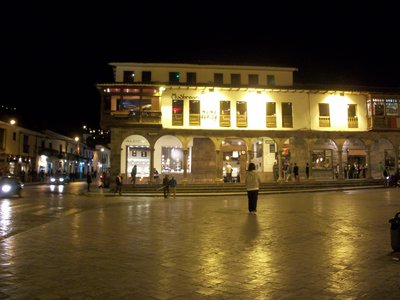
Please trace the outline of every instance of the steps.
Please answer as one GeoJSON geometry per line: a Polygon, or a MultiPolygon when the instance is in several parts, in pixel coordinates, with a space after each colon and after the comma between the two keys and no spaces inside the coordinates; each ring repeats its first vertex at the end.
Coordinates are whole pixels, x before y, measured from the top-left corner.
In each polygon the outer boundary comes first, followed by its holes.
{"type": "MultiPolygon", "coordinates": [[[[275,193],[281,193],[305,191],[334,190],[340,190],[364,188],[375,188],[383,187],[383,179],[354,179],[352,180],[336,180],[306,181],[297,183],[295,182],[290,182],[276,183],[274,182],[262,183],[260,187],[260,194],[275,193]]],[[[194,184],[183,186],[182,184],[178,184],[177,189],[177,196],[182,195],[225,195],[246,194],[245,183],[223,183],[221,184],[194,184]]],[[[156,196],[162,196],[163,193],[161,184],[137,184],[135,187],[129,184],[123,185],[122,193],[124,194],[156,196]]]]}

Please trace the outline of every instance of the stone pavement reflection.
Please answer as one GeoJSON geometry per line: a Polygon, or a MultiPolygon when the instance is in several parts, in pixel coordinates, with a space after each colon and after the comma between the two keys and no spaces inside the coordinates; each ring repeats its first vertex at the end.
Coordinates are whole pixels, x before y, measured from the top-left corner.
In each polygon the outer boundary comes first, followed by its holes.
{"type": "Polygon", "coordinates": [[[78,213],[5,239],[1,244],[0,299],[390,299],[400,299],[400,262],[393,259],[396,255],[391,252],[388,220],[400,209],[400,189],[374,189],[342,192],[304,193],[260,196],[257,216],[247,214],[247,200],[244,196],[214,197],[183,197],[175,199],[125,197],[118,205],[78,213]]]}

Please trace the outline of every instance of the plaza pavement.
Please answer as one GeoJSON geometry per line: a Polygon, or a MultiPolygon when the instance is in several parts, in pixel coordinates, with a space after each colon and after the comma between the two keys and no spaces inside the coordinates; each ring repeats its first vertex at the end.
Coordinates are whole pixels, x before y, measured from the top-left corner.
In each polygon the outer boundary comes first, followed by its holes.
{"type": "MultiPolygon", "coordinates": [[[[260,195],[257,215],[247,214],[247,198],[243,195],[196,197],[178,195],[176,199],[157,197],[116,196],[106,198],[112,203],[103,208],[89,210],[65,217],[3,240],[1,244],[0,299],[231,299],[400,299],[400,255],[391,252],[389,219],[400,209],[400,189],[380,189],[260,195]]],[[[86,197],[100,197],[106,197],[96,193],[86,197]]]]}

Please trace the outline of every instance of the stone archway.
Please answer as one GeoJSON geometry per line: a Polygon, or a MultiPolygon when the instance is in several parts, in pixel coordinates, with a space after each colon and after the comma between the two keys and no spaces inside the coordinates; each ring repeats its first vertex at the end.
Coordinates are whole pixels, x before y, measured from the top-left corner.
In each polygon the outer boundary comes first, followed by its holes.
{"type": "Polygon", "coordinates": [[[144,137],[140,135],[132,135],[127,137],[122,141],[121,146],[121,153],[120,172],[123,176],[125,184],[130,182],[130,174],[132,169],[136,164],[137,168],[137,172],[136,175],[137,183],[143,183],[148,180],[150,173],[150,161],[151,155],[150,144],[148,140],[144,137]]]}

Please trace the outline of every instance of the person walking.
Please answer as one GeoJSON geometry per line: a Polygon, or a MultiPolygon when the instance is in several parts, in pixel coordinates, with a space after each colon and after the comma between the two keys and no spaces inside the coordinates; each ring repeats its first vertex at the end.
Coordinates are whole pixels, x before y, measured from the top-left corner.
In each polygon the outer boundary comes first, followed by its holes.
{"type": "Polygon", "coordinates": [[[307,161],[305,170],[306,174],[306,178],[309,179],[309,175],[310,167],[309,169],[309,164],[307,161]]]}
{"type": "Polygon", "coordinates": [[[255,170],[255,164],[253,163],[249,163],[247,173],[246,171],[245,183],[247,192],[248,200],[248,209],[250,214],[256,214],[257,210],[257,204],[259,188],[260,183],[260,179],[256,171],[255,170]]]}
{"type": "Polygon", "coordinates": [[[226,178],[227,182],[232,182],[232,167],[229,162],[228,162],[226,166],[226,178]]]}
{"type": "Polygon", "coordinates": [[[138,166],[134,165],[131,171],[131,182],[133,185],[134,187],[136,182],[137,167],[138,166]]]}
{"type": "Polygon", "coordinates": [[[169,192],[172,194],[173,198],[174,200],[176,196],[176,190],[177,182],[173,175],[172,175],[168,182],[169,188],[169,192]]]}
{"type": "Polygon", "coordinates": [[[163,183],[163,192],[165,200],[167,197],[168,199],[169,193],[169,178],[167,174],[165,174],[163,180],[162,185],[163,183]]]}
{"type": "Polygon", "coordinates": [[[122,174],[119,174],[116,178],[116,187],[114,195],[118,192],[118,193],[121,197],[122,193],[122,185],[123,179],[122,174]]]}
{"type": "Polygon", "coordinates": [[[88,171],[86,179],[87,185],[87,191],[90,192],[90,186],[92,182],[92,177],[90,173],[88,171]]]}

